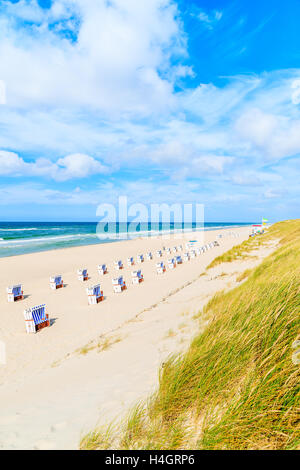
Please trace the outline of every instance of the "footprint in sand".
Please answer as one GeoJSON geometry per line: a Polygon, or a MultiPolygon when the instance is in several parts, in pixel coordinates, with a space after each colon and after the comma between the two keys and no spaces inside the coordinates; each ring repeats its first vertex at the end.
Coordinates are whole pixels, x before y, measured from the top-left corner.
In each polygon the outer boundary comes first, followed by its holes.
{"type": "Polygon", "coordinates": [[[63,429],[67,426],[67,423],[65,422],[59,422],[61,423],[57,423],[51,426],[51,432],[55,432],[59,431],[63,429]]]}

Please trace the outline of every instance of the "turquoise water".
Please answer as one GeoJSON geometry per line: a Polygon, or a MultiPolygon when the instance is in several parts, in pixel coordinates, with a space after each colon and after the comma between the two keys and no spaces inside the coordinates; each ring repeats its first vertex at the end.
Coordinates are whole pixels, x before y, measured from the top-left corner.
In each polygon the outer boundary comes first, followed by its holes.
{"type": "MultiPolygon", "coordinates": [[[[116,229],[119,235],[127,234],[129,238],[134,238],[139,236],[154,235],[166,232],[166,228],[161,224],[147,224],[143,223],[132,226],[131,224],[116,224],[116,227],[111,224],[98,225],[98,234],[97,231],[97,223],[91,222],[56,222],[0,222],[0,257],[4,257],[63,248],[67,247],[114,242],[108,234],[116,229]]],[[[186,230],[214,230],[222,228],[231,228],[251,225],[253,222],[245,223],[217,223],[205,223],[198,227],[191,223],[189,227],[185,226],[186,230]]],[[[181,231],[181,224],[171,224],[171,232],[181,231]]]]}

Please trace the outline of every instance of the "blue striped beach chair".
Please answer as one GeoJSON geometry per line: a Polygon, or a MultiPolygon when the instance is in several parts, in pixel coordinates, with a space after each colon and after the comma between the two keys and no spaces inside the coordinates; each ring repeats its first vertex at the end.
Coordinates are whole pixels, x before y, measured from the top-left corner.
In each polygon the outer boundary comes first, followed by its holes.
{"type": "Polygon", "coordinates": [[[77,273],[78,275],[78,280],[83,281],[89,280],[88,279],[88,274],[87,269],[78,269],[77,273]]]}
{"type": "Polygon", "coordinates": [[[7,287],[8,302],[12,302],[23,299],[23,293],[22,286],[20,283],[19,285],[15,285],[7,287]]]}
{"type": "Polygon", "coordinates": [[[137,255],[137,263],[141,264],[142,263],[144,262],[144,258],[143,254],[139,254],[141,255],[137,255]]]}
{"type": "Polygon", "coordinates": [[[165,266],[163,262],[158,262],[160,263],[156,263],[156,268],[157,274],[162,274],[166,272],[166,270],[165,266]]]}
{"type": "Polygon", "coordinates": [[[138,284],[142,282],[143,282],[144,279],[142,274],[141,271],[142,270],[136,270],[138,271],[133,271],[132,274],[132,283],[134,284],[138,284]]]}
{"type": "Polygon", "coordinates": [[[123,269],[123,264],[121,260],[117,260],[119,261],[115,261],[114,264],[115,269],[118,270],[123,269]]]}
{"type": "Polygon", "coordinates": [[[157,257],[162,257],[162,251],[161,250],[157,250],[156,253],[157,257]]]}
{"type": "Polygon", "coordinates": [[[129,266],[134,265],[134,258],[132,257],[128,257],[127,260],[127,265],[129,266]]]}
{"type": "Polygon", "coordinates": [[[101,291],[101,287],[100,284],[98,284],[87,288],[86,290],[88,297],[88,301],[89,305],[97,304],[98,303],[103,300],[104,300],[103,291],[101,291]]]}
{"type": "Polygon", "coordinates": [[[106,264],[101,264],[103,265],[98,265],[98,271],[99,275],[103,275],[107,274],[108,271],[107,268],[106,264]]]}
{"type": "Polygon", "coordinates": [[[25,325],[27,333],[35,333],[41,329],[50,326],[50,322],[48,314],[46,312],[46,306],[47,305],[43,304],[24,310],[25,325]]]}
{"type": "Polygon", "coordinates": [[[176,256],[175,261],[176,259],[176,264],[179,265],[177,264],[182,264],[182,260],[181,256],[176,256]]]}
{"type": "Polygon", "coordinates": [[[188,252],[187,252],[183,254],[183,261],[186,262],[190,260],[190,257],[188,252]]]}
{"type": "Polygon", "coordinates": [[[123,276],[120,276],[117,278],[112,279],[113,289],[115,293],[120,293],[124,290],[126,289],[126,284],[123,278],[123,276]]]}
{"type": "Polygon", "coordinates": [[[150,253],[149,251],[146,255],[146,259],[148,260],[152,260],[153,258],[151,251],[150,253]]]}
{"type": "Polygon", "coordinates": [[[64,286],[63,282],[62,277],[61,275],[57,275],[55,276],[51,276],[50,279],[50,288],[54,290],[59,289],[57,288],[62,288],[64,286]]]}
{"type": "Polygon", "coordinates": [[[176,266],[176,262],[174,258],[172,258],[167,260],[169,269],[174,269],[176,266]]]}

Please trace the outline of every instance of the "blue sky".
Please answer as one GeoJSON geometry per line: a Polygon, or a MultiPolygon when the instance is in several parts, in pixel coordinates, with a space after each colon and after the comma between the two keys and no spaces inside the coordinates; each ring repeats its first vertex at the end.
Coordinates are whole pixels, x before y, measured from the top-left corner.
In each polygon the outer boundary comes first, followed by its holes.
{"type": "Polygon", "coordinates": [[[265,215],[270,221],[299,217],[300,89],[300,0],[245,1],[131,0],[1,0],[0,5],[0,220],[96,220],[96,205],[105,202],[116,202],[119,195],[128,195],[129,202],[152,203],[198,202],[204,204],[206,221],[256,221],[265,215]]]}

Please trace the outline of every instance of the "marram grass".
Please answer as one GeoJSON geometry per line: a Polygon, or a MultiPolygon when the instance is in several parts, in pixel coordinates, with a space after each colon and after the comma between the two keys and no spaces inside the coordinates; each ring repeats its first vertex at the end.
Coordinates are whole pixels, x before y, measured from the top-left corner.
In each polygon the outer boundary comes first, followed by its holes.
{"type": "MultiPolygon", "coordinates": [[[[161,370],[158,390],[145,404],[138,404],[121,424],[93,432],[82,439],[81,448],[88,449],[116,448],[121,449],[300,449],[300,366],[292,363],[292,343],[300,337],[300,219],[274,224],[266,234],[255,241],[242,243],[229,257],[239,256],[261,243],[274,239],[280,240],[279,248],[256,268],[247,273],[247,279],[241,285],[227,293],[219,293],[209,302],[201,314],[210,321],[205,330],[195,338],[185,354],[171,357],[161,370]]],[[[228,261],[226,254],[222,257],[228,261]]]]}

